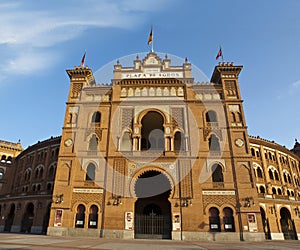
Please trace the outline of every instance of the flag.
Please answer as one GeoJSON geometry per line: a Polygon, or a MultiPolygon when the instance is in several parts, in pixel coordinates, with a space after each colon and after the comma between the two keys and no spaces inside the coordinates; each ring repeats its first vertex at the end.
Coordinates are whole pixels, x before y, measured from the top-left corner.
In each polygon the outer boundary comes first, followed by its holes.
{"type": "Polygon", "coordinates": [[[153,38],[152,26],[151,29],[148,40],[148,45],[152,44],[153,38]]]}
{"type": "Polygon", "coordinates": [[[86,55],[86,50],[82,58],[80,65],[82,68],[84,65],[86,55]]]}
{"type": "Polygon", "coordinates": [[[220,59],[219,58],[219,57],[223,57],[222,50],[221,46],[216,57],[216,60],[220,59]]]}

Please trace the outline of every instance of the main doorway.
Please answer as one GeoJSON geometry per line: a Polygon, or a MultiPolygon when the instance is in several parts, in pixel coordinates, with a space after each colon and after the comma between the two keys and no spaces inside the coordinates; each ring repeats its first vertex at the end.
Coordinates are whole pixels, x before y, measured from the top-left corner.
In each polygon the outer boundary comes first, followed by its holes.
{"type": "Polygon", "coordinates": [[[158,171],[149,171],[142,174],[138,179],[135,186],[135,193],[138,198],[135,204],[135,217],[134,221],[135,239],[171,239],[171,233],[172,229],[171,220],[171,205],[168,199],[170,195],[171,190],[171,186],[169,181],[166,176],[158,171]]]}

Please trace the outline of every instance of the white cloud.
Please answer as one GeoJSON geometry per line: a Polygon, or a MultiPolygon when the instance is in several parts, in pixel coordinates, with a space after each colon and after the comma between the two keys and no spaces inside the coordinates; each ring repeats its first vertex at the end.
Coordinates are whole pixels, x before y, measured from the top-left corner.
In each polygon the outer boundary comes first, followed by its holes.
{"type": "Polygon", "coordinates": [[[292,84],[293,89],[294,88],[299,88],[300,86],[300,80],[297,81],[292,84]]]}
{"type": "Polygon", "coordinates": [[[46,8],[44,3],[38,3],[30,1],[8,1],[0,4],[0,21],[1,25],[0,40],[0,53],[5,56],[2,57],[2,62],[6,62],[6,67],[0,67],[0,75],[10,73],[29,74],[39,69],[49,66],[49,62],[53,62],[58,58],[52,53],[46,52],[50,47],[75,38],[79,36],[86,30],[92,27],[97,27],[102,28],[113,27],[127,29],[134,28],[142,23],[145,18],[145,14],[165,7],[169,0],[162,0],[142,1],[134,0],[112,1],[105,0],[101,1],[94,0],[82,1],[77,0],[71,1],[51,1],[46,8]],[[44,58],[47,58],[47,64],[44,58]]]}

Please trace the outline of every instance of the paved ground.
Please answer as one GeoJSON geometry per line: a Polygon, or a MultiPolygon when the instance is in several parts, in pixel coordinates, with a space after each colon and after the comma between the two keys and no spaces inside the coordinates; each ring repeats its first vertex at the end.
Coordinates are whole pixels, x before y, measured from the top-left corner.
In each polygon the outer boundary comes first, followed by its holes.
{"type": "Polygon", "coordinates": [[[173,249],[176,250],[191,250],[195,249],[210,250],[270,250],[268,249],[283,250],[300,249],[300,241],[276,241],[254,242],[202,242],[180,241],[158,240],[115,240],[99,238],[98,239],[92,238],[68,237],[57,237],[36,235],[20,234],[8,234],[0,233],[0,249],[30,250],[29,249],[35,250],[74,249],[74,250],[81,249],[98,249],[105,250],[109,249],[124,250],[154,250],[158,249],[169,250],[173,249]]]}

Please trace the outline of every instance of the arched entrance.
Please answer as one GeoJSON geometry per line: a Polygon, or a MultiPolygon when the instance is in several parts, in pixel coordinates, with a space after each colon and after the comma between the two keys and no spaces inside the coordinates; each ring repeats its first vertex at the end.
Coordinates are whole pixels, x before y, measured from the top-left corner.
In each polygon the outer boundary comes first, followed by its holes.
{"type": "Polygon", "coordinates": [[[268,218],[266,218],[266,214],[263,208],[261,206],[260,208],[260,212],[261,214],[263,227],[265,235],[265,239],[269,240],[271,239],[270,228],[268,218]]]}
{"type": "Polygon", "coordinates": [[[27,233],[26,232],[30,233],[31,232],[31,228],[33,224],[34,214],[34,206],[31,202],[27,204],[25,212],[23,216],[23,218],[21,224],[21,232],[27,233]]]}
{"type": "Polygon", "coordinates": [[[280,221],[282,232],[284,235],[284,239],[287,240],[297,240],[297,236],[295,228],[294,222],[291,218],[291,215],[288,209],[283,207],[280,211],[280,221]]]}
{"type": "Polygon", "coordinates": [[[171,189],[171,185],[169,181],[166,176],[158,171],[151,170],[142,174],[137,180],[135,187],[135,193],[138,198],[135,204],[135,238],[144,239],[171,239],[171,205],[168,199],[170,195],[171,189]]]}
{"type": "Polygon", "coordinates": [[[10,211],[5,221],[5,224],[4,231],[9,232],[11,231],[11,227],[12,227],[15,214],[15,204],[12,204],[10,208],[10,211]]]}

